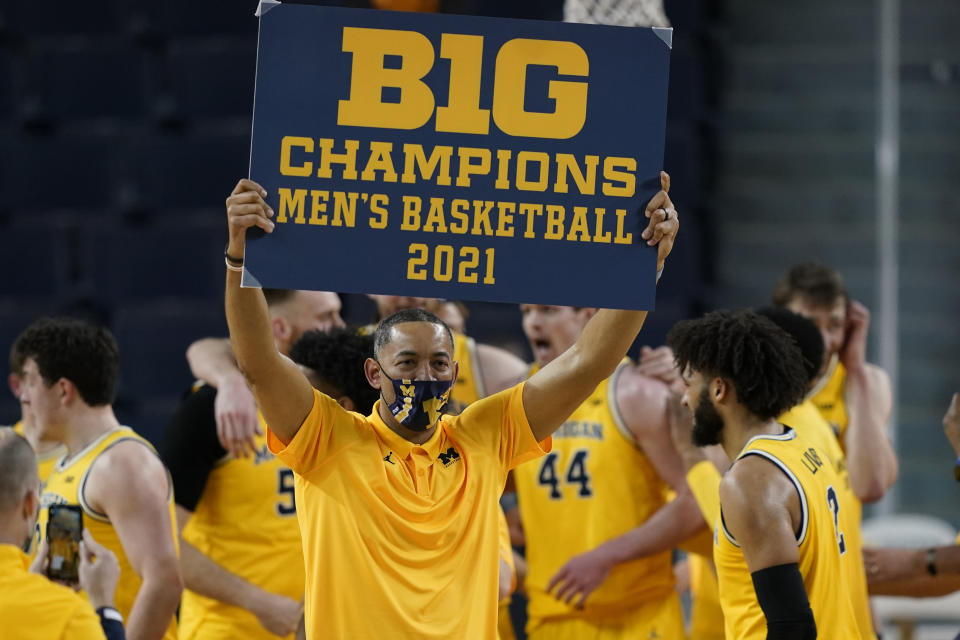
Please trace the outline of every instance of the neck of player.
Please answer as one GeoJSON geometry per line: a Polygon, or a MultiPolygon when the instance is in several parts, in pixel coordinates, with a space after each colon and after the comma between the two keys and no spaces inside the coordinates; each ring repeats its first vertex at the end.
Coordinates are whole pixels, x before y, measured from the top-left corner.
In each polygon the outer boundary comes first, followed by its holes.
{"type": "Polygon", "coordinates": [[[734,461],[751,438],[760,435],[781,435],[784,431],[784,426],[774,419],[763,420],[754,415],[745,413],[735,418],[726,418],[724,432],[722,439],[722,445],[729,459],[734,461]]]}
{"type": "Polygon", "coordinates": [[[93,407],[82,407],[73,412],[64,431],[64,443],[68,450],[68,460],[73,457],[102,435],[120,426],[110,405],[93,407]]]}

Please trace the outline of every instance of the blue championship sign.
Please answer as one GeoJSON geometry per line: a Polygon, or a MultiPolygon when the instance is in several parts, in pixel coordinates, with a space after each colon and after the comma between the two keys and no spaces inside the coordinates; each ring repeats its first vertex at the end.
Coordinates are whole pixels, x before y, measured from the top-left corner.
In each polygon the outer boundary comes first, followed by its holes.
{"type": "Polygon", "coordinates": [[[654,307],[656,250],[639,237],[647,222],[643,206],[658,191],[663,155],[671,30],[648,29],[262,3],[261,10],[250,176],[267,190],[276,225],[272,235],[251,232],[246,251],[245,285],[507,302],[650,309],[654,307]]]}

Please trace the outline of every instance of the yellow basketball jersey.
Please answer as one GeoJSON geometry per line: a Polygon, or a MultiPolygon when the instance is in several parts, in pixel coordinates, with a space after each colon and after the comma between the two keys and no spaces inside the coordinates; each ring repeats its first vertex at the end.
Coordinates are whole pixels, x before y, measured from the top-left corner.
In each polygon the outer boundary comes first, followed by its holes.
{"type": "MultiPolygon", "coordinates": [[[[57,460],[66,453],[66,447],[61,445],[43,454],[37,453],[38,467],[38,473],[41,484],[41,493],[46,482],[52,472],[57,460]]],[[[22,421],[18,421],[13,427],[14,431],[23,437],[25,437],[22,421]]]]}
{"type": "Polygon", "coordinates": [[[459,363],[458,376],[451,393],[447,413],[454,414],[459,414],[470,404],[486,396],[486,392],[480,372],[476,344],[473,339],[463,334],[454,333],[454,359],[459,363]]]}
{"type": "MultiPolygon", "coordinates": [[[[256,454],[247,458],[224,457],[208,475],[204,490],[193,514],[181,533],[184,539],[226,570],[267,591],[301,601],[304,595],[305,577],[299,525],[296,518],[293,471],[270,453],[265,435],[256,437],[256,454]]],[[[205,640],[238,638],[267,640],[276,637],[265,630],[251,612],[184,590],[180,616],[180,640],[205,640]]],[[[266,425],[260,415],[261,430],[266,433],[266,425]]]]}
{"type": "Polygon", "coordinates": [[[846,410],[844,393],[846,373],[844,366],[837,360],[812,393],[810,398],[823,417],[834,429],[841,446],[845,452],[844,436],[848,423],[848,415],[846,410]]]}
{"type": "MultiPolygon", "coordinates": [[[[119,442],[133,440],[141,443],[154,451],[151,444],[128,427],[118,427],[102,435],[68,461],[58,460],[49,478],[41,498],[41,508],[37,525],[37,542],[46,531],[48,516],[48,507],[53,504],[79,505],[84,511],[84,526],[97,542],[111,550],[116,555],[120,568],[120,576],[115,593],[115,606],[127,622],[142,581],[130,564],[117,533],[107,516],[97,512],[86,502],[83,492],[91,466],[102,453],[119,442]]],[[[172,485],[168,499],[172,539],[178,544],[172,485]]],[[[165,640],[177,639],[176,624],[173,620],[165,635],[165,640]]]]}
{"type": "Polygon", "coordinates": [[[830,424],[826,421],[812,401],[807,400],[781,416],[780,422],[795,429],[799,435],[809,441],[819,450],[824,452],[840,478],[843,489],[837,488],[839,526],[844,533],[847,551],[842,557],[850,588],[850,596],[862,638],[876,638],[873,626],[866,575],[862,553],[863,544],[861,531],[862,505],[850,487],[845,455],[830,424]]]}
{"type": "Polygon", "coordinates": [[[553,451],[543,458],[519,466],[514,471],[519,507],[526,534],[528,571],[526,585],[529,602],[529,632],[547,619],[574,618],[598,618],[622,614],[634,609],[641,603],[665,598],[672,593],[674,581],[669,551],[616,566],[602,585],[589,596],[583,609],[577,610],[546,592],[548,581],[568,560],[640,525],[665,504],[668,488],[620,419],[614,395],[616,378],[629,363],[625,360],[610,378],[602,382],[590,396],[553,435],[553,451]]]}
{"type": "MultiPolygon", "coordinates": [[[[756,436],[749,441],[734,463],[750,455],[761,456],[778,467],[795,486],[800,500],[802,520],[797,538],[800,570],[817,628],[824,637],[849,639],[860,637],[851,599],[837,595],[849,593],[847,573],[844,569],[843,556],[848,553],[846,534],[839,522],[839,495],[843,482],[824,452],[789,428],[784,434],[756,436]]],[[[723,525],[722,513],[716,527],[714,554],[727,640],[763,640],[767,637],[766,620],[757,600],[751,575],[739,546],[723,525]]]]}

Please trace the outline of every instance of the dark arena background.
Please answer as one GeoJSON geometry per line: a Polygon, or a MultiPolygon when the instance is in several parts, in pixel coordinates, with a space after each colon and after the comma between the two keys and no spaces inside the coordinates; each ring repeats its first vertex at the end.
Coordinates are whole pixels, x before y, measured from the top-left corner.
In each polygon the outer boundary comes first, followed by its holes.
{"type": "MultiPolygon", "coordinates": [[[[657,304],[636,345],[660,346],[673,323],[715,308],[768,305],[775,280],[793,263],[818,259],[842,272],[850,291],[872,314],[867,358],[891,372],[895,410],[890,426],[900,464],[900,478],[883,501],[867,509],[865,518],[918,513],[960,527],[960,486],[952,477],[953,456],[940,422],[960,381],[960,4],[954,0],[818,0],[784,3],[761,0],[664,0],[664,11],[674,29],[664,167],[672,175],[672,197],[682,215],[682,230],[658,289],[657,304]]],[[[157,443],[178,401],[193,382],[183,353],[200,336],[226,336],[223,302],[224,199],[248,167],[257,37],[256,1],[247,0],[47,2],[3,0],[0,9],[0,340],[5,350],[31,321],[44,314],[75,315],[107,325],[118,338],[122,361],[117,413],[120,421],[157,443]]],[[[531,358],[516,305],[467,302],[469,335],[531,358]]],[[[443,12],[550,20],[563,19],[563,0],[441,0],[433,8],[443,12]]],[[[344,320],[355,325],[375,320],[375,306],[364,295],[342,295],[344,320]]],[[[936,624],[921,627],[914,638],[954,638],[957,611],[916,613],[921,622],[952,620],[953,634],[936,624]]],[[[9,393],[0,397],[0,425],[16,422],[20,405],[9,393]]],[[[369,7],[362,1],[317,3],[369,7]]],[[[613,274],[629,287],[630,274],[613,274]]],[[[380,1],[381,9],[405,4],[380,1]]]]}

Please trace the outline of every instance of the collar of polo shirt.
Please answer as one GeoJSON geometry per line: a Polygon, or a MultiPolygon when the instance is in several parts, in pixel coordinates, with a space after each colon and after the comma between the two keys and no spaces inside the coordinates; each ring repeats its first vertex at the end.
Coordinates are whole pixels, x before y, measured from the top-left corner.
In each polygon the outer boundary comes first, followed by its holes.
{"type": "Polygon", "coordinates": [[[431,461],[435,461],[440,452],[442,436],[442,416],[438,422],[437,428],[428,440],[422,444],[417,444],[405,439],[390,428],[381,418],[379,412],[379,406],[383,400],[377,400],[370,416],[370,420],[380,438],[386,442],[388,447],[401,459],[406,459],[414,449],[422,449],[429,457],[431,461]]]}

